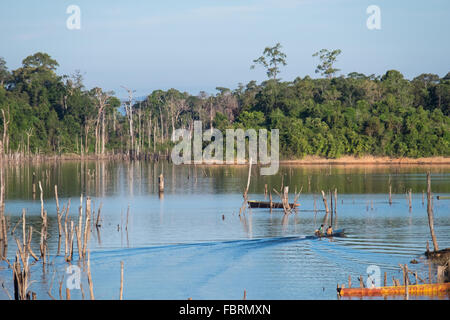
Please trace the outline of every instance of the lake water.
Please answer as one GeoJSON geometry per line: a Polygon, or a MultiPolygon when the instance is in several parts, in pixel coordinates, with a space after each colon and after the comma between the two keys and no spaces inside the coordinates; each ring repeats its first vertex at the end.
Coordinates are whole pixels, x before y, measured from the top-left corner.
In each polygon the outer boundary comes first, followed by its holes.
{"type": "MultiPolygon", "coordinates": [[[[6,187],[5,213],[12,229],[20,218],[24,207],[27,211],[27,223],[34,226],[33,251],[39,253],[40,208],[39,191],[34,200],[32,193],[32,172],[43,183],[45,208],[49,217],[49,234],[48,247],[51,262],[43,272],[42,262],[34,263],[31,269],[32,279],[31,290],[37,293],[38,299],[50,299],[49,288],[54,297],[59,298],[59,282],[63,282],[63,293],[67,277],[64,254],[57,256],[58,238],[54,185],[58,185],[59,200],[61,208],[71,199],[70,217],[77,221],[80,194],[91,196],[96,211],[101,204],[102,227],[91,231],[89,243],[91,270],[96,299],[118,299],[120,283],[120,262],[124,261],[124,299],[242,299],[245,289],[248,299],[337,299],[336,284],[347,283],[350,274],[354,285],[359,284],[357,277],[362,274],[366,279],[368,265],[379,266],[382,283],[385,271],[390,285],[393,277],[401,279],[399,264],[406,264],[422,278],[428,278],[428,265],[423,257],[427,240],[431,241],[426,210],[426,200],[422,203],[423,192],[426,188],[426,171],[432,171],[432,190],[434,195],[450,196],[450,166],[281,166],[276,176],[260,176],[258,167],[253,168],[248,199],[264,201],[264,185],[279,190],[282,183],[290,187],[292,202],[295,189],[302,190],[299,210],[285,217],[283,210],[249,209],[239,215],[243,200],[242,194],[247,182],[248,166],[176,166],[166,163],[130,162],[65,162],[36,165],[25,164],[4,168],[6,187]],[[308,239],[324,218],[324,205],[319,191],[338,190],[337,213],[337,228],[345,228],[348,237],[328,239],[308,239]],[[161,172],[165,178],[165,192],[163,198],[158,195],[158,177],[161,172]],[[389,178],[392,184],[393,204],[388,203],[389,178]],[[410,212],[406,193],[412,188],[412,208],[410,212]],[[412,259],[418,260],[420,264],[409,264],[412,259]]],[[[436,234],[440,248],[450,247],[450,200],[438,200],[433,200],[436,234]]],[[[5,262],[0,262],[0,279],[12,296],[12,272],[5,262]]],[[[82,272],[81,281],[85,298],[90,298],[86,274],[82,272]]],[[[7,257],[13,262],[16,249],[11,237],[7,257]]],[[[72,289],[71,299],[82,299],[82,290],[72,289]]],[[[0,299],[8,299],[7,293],[0,289],[0,299]]],[[[15,236],[21,239],[21,226],[15,230],[15,236]]],[[[77,264],[76,244],[73,264],[77,264]]],[[[272,191],[274,201],[280,200],[272,191]]]]}

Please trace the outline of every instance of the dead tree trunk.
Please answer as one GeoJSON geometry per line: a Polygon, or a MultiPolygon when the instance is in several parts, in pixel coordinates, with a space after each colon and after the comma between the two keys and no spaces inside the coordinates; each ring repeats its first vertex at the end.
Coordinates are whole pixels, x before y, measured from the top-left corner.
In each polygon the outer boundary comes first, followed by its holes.
{"type": "Polygon", "coordinates": [[[287,214],[289,213],[291,209],[289,203],[288,195],[289,193],[289,188],[287,185],[283,190],[283,206],[285,214],[287,214]]]}
{"type": "Polygon", "coordinates": [[[89,136],[90,124],[88,119],[85,124],[85,129],[84,127],[85,135],[84,151],[87,155],[89,152],[89,136]]]}
{"type": "Polygon", "coordinates": [[[337,188],[335,188],[334,193],[334,200],[335,198],[334,205],[334,226],[336,229],[338,225],[337,210],[337,201],[338,203],[337,196],[337,188]]]}
{"type": "Polygon", "coordinates": [[[150,111],[147,124],[148,134],[148,150],[150,150],[151,143],[152,123],[152,115],[151,111],[150,111]]]}
{"type": "Polygon", "coordinates": [[[8,136],[7,131],[8,133],[8,126],[10,121],[9,106],[8,109],[8,113],[7,111],[8,117],[6,117],[4,109],[1,110],[3,118],[3,137],[2,141],[3,149],[3,154],[7,154],[8,152],[8,136]]]}
{"type": "Polygon", "coordinates": [[[156,121],[156,125],[153,128],[153,154],[157,153],[156,152],[156,133],[157,119],[154,121],[156,121]]]}
{"type": "Polygon", "coordinates": [[[105,130],[106,132],[105,125],[105,114],[103,114],[102,117],[102,135],[101,154],[104,155],[105,153],[105,142],[106,137],[105,130]]]}
{"type": "Polygon", "coordinates": [[[132,158],[134,154],[133,150],[134,146],[134,139],[133,118],[133,108],[132,104],[133,98],[133,93],[134,91],[123,86],[122,86],[128,93],[128,101],[125,105],[126,113],[129,124],[130,145],[130,149],[128,150],[131,152],[131,156],[132,158]]]}
{"type": "Polygon", "coordinates": [[[434,251],[438,251],[439,249],[434,230],[434,221],[432,205],[431,184],[431,176],[430,172],[427,172],[427,210],[429,226],[434,248],[434,251]]]}
{"type": "Polygon", "coordinates": [[[29,157],[30,153],[30,138],[33,134],[33,128],[29,128],[29,129],[25,131],[25,132],[27,136],[27,154],[29,157]]]}
{"type": "Polygon", "coordinates": [[[329,209],[326,197],[324,192],[322,189],[321,193],[322,191],[322,196],[326,212],[326,214],[324,218],[324,224],[327,224],[328,219],[329,209]]]}
{"type": "Polygon", "coordinates": [[[159,191],[160,195],[162,193],[164,193],[164,178],[163,174],[160,174],[159,179],[158,177],[159,191]]]}
{"type": "Polygon", "coordinates": [[[389,176],[389,205],[392,205],[392,191],[391,178],[389,174],[389,176]]]}
{"type": "Polygon", "coordinates": [[[95,88],[95,96],[97,100],[98,108],[98,112],[96,121],[95,136],[96,140],[95,151],[97,155],[101,152],[102,156],[104,153],[104,133],[105,135],[104,128],[105,110],[108,105],[108,100],[111,96],[107,93],[103,92],[100,88],[95,88]],[[101,141],[99,141],[100,131],[100,120],[102,126],[101,141]]]}
{"type": "Polygon", "coordinates": [[[250,184],[251,176],[252,160],[252,159],[250,156],[249,163],[249,168],[247,184],[246,188],[244,192],[243,196],[245,200],[246,203],[247,201],[247,197],[250,184]]]}
{"type": "Polygon", "coordinates": [[[163,144],[164,135],[163,126],[163,116],[161,107],[159,104],[160,118],[160,143],[163,144]]]}
{"type": "Polygon", "coordinates": [[[213,105],[211,101],[210,104],[210,125],[211,135],[213,131],[213,105]]]}

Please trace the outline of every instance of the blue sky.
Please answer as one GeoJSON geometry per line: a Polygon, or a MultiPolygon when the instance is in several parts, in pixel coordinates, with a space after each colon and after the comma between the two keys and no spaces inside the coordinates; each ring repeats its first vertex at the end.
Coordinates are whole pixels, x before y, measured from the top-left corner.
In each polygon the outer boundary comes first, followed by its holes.
{"type": "Polygon", "coordinates": [[[450,0],[432,0],[424,1],[408,0],[228,0],[102,1],[15,0],[0,2],[0,56],[4,57],[10,69],[19,67],[24,57],[39,51],[47,52],[60,63],[58,74],[71,74],[77,69],[83,71],[87,87],[99,86],[114,91],[120,96],[126,95],[121,85],[135,89],[138,95],[145,95],[156,89],[168,89],[172,87],[193,93],[203,90],[213,93],[216,86],[236,88],[239,82],[246,83],[251,80],[263,81],[266,77],[263,68],[249,69],[253,59],[259,57],[265,47],[280,42],[287,57],[288,65],[282,69],[281,78],[288,81],[304,75],[316,76],[314,71],[318,61],[311,55],[322,48],[339,49],[343,52],[336,65],[344,75],[354,71],[380,75],[390,69],[397,69],[410,79],[422,73],[435,73],[443,76],[450,71],[450,0]],[[67,7],[73,3],[81,8],[81,30],[66,29],[67,7]],[[378,5],[381,10],[381,30],[369,30],[366,26],[367,15],[366,8],[370,5],[378,5]]]}

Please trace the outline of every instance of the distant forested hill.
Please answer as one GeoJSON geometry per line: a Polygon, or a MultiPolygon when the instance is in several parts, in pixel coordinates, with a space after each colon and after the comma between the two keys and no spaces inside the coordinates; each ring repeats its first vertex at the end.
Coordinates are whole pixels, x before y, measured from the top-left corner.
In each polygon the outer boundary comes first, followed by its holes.
{"type": "Polygon", "coordinates": [[[284,158],[300,158],[306,155],[316,155],[331,158],[338,158],[345,155],[366,155],[406,157],[450,156],[450,72],[442,78],[434,74],[422,74],[411,80],[406,80],[399,71],[390,70],[381,76],[367,76],[356,72],[343,76],[332,76],[325,74],[323,78],[313,79],[307,76],[290,82],[282,81],[271,75],[268,80],[259,84],[254,81],[239,85],[235,90],[219,87],[213,95],[202,92],[195,96],[172,89],[165,91],[157,90],[149,94],[147,98],[139,102],[133,98],[133,88],[124,88],[120,95],[129,94],[129,101],[125,102],[126,114],[118,111],[122,104],[113,92],[106,92],[100,88],[86,89],[79,73],[69,76],[56,74],[58,63],[45,53],[37,53],[24,59],[22,67],[9,71],[4,60],[0,59],[0,137],[1,151],[8,154],[19,152],[25,154],[47,153],[56,154],[70,153],[87,154],[133,153],[138,154],[153,153],[170,148],[172,131],[179,127],[192,128],[193,120],[202,120],[205,129],[212,127],[223,130],[227,128],[276,128],[280,130],[280,148],[284,158]]]}

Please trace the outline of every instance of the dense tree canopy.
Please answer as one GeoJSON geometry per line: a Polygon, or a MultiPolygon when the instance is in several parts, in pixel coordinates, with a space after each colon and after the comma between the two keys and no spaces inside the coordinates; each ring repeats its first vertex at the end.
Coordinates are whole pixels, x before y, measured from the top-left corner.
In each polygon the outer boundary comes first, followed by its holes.
{"type": "Polygon", "coordinates": [[[278,45],[265,51],[269,61],[264,60],[264,56],[254,62],[266,65],[269,79],[258,85],[254,80],[233,90],[219,86],[214,96],[203,92],[195,96],[174,89],[153,91],[146,99],[134,100],[132,89],[128,91],[129,100],[120,102],[113,92],[106,92],[100,88],[86,89],[80,71],[71,76],[61,76],[56,73],[59,64],[46,53],[37,53],[24,59],[21,68],[9,71],[4,60],[0,57],[0,127],[2,152],[9,154],[19,152],[26,154],[45,153],[59,154],[66,153],[89,154],[127,153],[141,155],[166,150],[173,144],[172,135],[176,128],[193,129],[193,120],[202,120],[205,129],[213,127],[223,130],[227,128],[276,128],[280,130],[280,148],[284,158],[298,158],[308,155],[336,158],[346,155],[367,155],[405,157],[450,156],[450,73],[442,78],[434,74],[422,74],[409,81],[398,71],[390,70],[380,77],[353,72],[345,76],[333,76],[338,71],[332,66],[339,51],[321,51],[322,66],[317,68],[325,77],[316,79],[306,77],[284,82],[277,79],[279,64],[284,65],[285,54],[280,55],[278,45]],[[130,107],[124,112],[123,105],[130,107]]]}

